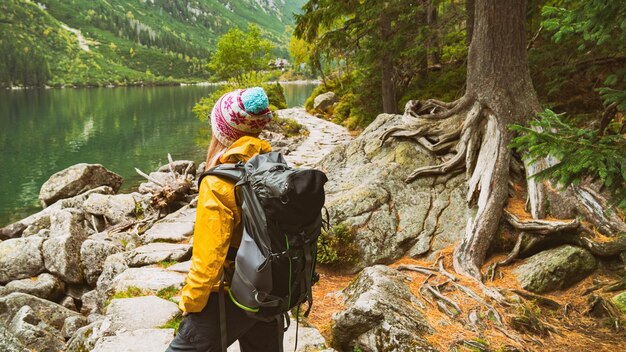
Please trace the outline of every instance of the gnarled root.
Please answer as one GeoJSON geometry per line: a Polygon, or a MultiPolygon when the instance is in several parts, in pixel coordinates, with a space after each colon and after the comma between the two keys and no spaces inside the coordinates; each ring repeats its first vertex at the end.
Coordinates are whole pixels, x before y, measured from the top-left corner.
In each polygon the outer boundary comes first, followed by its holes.
{"type": "Polygon", "coordinates": [[[577,219],[561,221],[537,220],[536,219],[530,220],[521,220],[516,216],[508,211],[504,210],[504,218],[515,228],[521,231],[546,235],[557,232],[572,230],[575,230],[579,227],[580,223],[577,219]]]}

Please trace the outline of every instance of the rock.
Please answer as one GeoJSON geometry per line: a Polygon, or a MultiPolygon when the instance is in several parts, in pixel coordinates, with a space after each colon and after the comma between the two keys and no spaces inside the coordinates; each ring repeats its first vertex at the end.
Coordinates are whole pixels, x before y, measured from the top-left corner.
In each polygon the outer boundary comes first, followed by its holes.
{"type": "Polygon", "coordinates": [[[180,261],[190,259],[192,247],[187,244],[157,243],[151,243],[147,245],[139,247],[131,251],[126,253],[127,257],[127,261],[130,267],[137,267],[155,264],[165,261],[180,261]]]}
{"type": "Polygon", "coordinates": [[[116,193],[123,181],[122,177],[108,170],[101,165],[97,164],[87,164],[81,163],[67,168],[54,174],[42,185],[39,196],[39,199],[43,207],[47,207],[60,199],[71,197],[100,186],[110,186],[116,193]]]}
{"type": "Polygon", "coordinates": [[[4,352],[31,352],[32,350],[27,349],[19,339],[12,333],[2,324],[0,324],[0,350],[4,352]]]}
{"type": "Polygon", "coordinates": [[[624,314],[626,314],[626,292],[623,292],[614,296],[612,299],[612,301],[620,311],[624,314]]]}
{"type": "Polygon", "coordinates": [[[92,352],[135,352],[158,351],[165,351],[174,337],[174,329],[144,329],[123,333],[116,336],[106,337],[102,338],[96,345],[92,352]]]}
{"type": "Polygon", "coordinates": [[[92,286],[96,285],[98,278],[102,272],[106,258],[111,255],[122,252],[123,248],[121,244],[111,241],[102,241],[87,239],[82,244],[80,251],[80,256],[85,279],[88,284],[92,286]]]}
{"type": "Polygon", "coordinates": [[[168,267],[167,270],[172,271],[183,273],[185,273],[185,274],[189,272],[191,264],[191,260],[189,260],[184,262],[178,263],[168,267]]]}
{"type": "Polygon", "coordinates": [[[142,245],[142,241],[139,235],[135,233],[123,232],[118,232],[114,233],[107,233],[107,237],[112,241],[119,243],[126,251],[132,250],[142,245]]]}
{"type": "Polygon", "coordinates": [[[38,318],[51,327],[59,331],[62,329],[66,319],[70,317],[79,316],[79,313],[70,310],[58,304],[30,295],[22,293],[12,293],[4,297],[0,298],[0,325],[4,322],[8,324],[19,310],[25,306],[29,306],[35,313],[38,318]]]}
{"type": "Polygon", "coordinates": [[[440,163],[440,161],[421,149],[413,142],[393,138],[381,145],[380,137],[384,131],[401,123],[401,116],[382,114],[356,138],[336,148],[324,157],[317,166],[328,175],[329,181],[325,186],[327,204],[333,224],[343,223],[350,228],[358,228],[354,243],[359,252],[360,263],[353,264],[355,270],[378,263],[389,263],[407,255],[415,257],[441,250],[461,240],[464,233],[468,214],[465,200],[466,188],[464,175],[456,176],[441,184],[433,185],[433,178],[421,178],[409,184],[404,183],[405,178],[418,167],[440,163]]]}
{"type": "Polygon", "coordinates": [[[44,261],[41,252],[41,250],[44,239],[36,236],[32,236],[27,238],[21,238],[11,239],[0,242],[0,284],[4,284],[10,281],[36,276],[44,270],[44,261]]]}
{"type": "Polygon", "coordinates": [[[543,293],[566,288],[582,280],[596,269],[596,259],[586,250],[579,247],[565,245],[559,247],[541,252],[527,259],[525,263],[517,268],[514,272],[524,289],[536,293],[543,293]]]}
{"type": "Polygon", "coordinates": [[[51,218],[51,229],[50,238],[44,242],[42,250],[46,269],[59,277],[64,281],[70,283],[79,283],[83,281],[83,275],[80,258],[80,248],[87,237],[83,225],[84,218],[82,212],[71,209],[65,209],[54,214],[51,218]]]}
{"type": "Polygon", "coordinates": [[[87,316],[93,313],[99,313],[101,308],[98,303],[98,293],[95,289],[84,294],[81,298],[82,305],[81,305],[80,313],[87,316]]]}
{"type": "Polygon", "coordinates": [[[38,276],[30,278],[9,282],[6,286],[6,294],[14,292],[26,293],[41,298],[52,301],[56,301],[62,296],[65,287],[64,283],[54,276],[47,273],[43,273],[38,276]]]}
{"type": "Polygon", "coordinates": [[[338,101],[338,99],[337,95],[333,92],[329,92],[318,95],[314,100],[314,109],[322,112],[326,112],[332,105],[338,101]]]}
{"type": "Polygon", "coordinates": [[[109,296],[113,294],[112,290],[113,280],[120,274],[129,268],[125,257],[123,253],[118,253],[107,257],[104,263],[102,272],[98,279],[96,284],[98,295],[98,304],[102,307],[109,296]]]}
{"type": "Polygon", "coordinates": [[[196,175],[200,175],[205,171],[206,167],[206,162],[204,161],[198,165],[196,172],[196,175]]]}
{"type": "Polygon", "coordinates": [[[107,308],[106,317],[111,323],[107,330],[107,334],[116,334],[126,331],[132,331],[142,329],[158,328],[164,325],[173,318],[180,314],[178,306],[174,303],[155,296],[138,297],[112,300],[107,308]]]}
{"type": "Polygon", "coordinates": [[[116,224],[134,219],[147,208],[149,201],[145,196],[138,193],[130,194],[107,195],[97,194],[93,194],[88,197],[83,204],[82,208],[85,212],[96,215],[105,217],[110,224],[116,224]]]}
{"type": "Polygon", "coordinates": [[[385,346],[385,350],[392,351],[435,351],[421,336],[432,333],[433,330],[417,307],[419,303],[403,281],[407,279],[405,275],[394,269],[381,265],[377,265],[363,270],[354,282],[344,290],[345,299],[345,309],[334,316],[333,343],[342,351],[357,349],[364,351],[379,351],[378,346],[385,346]]]}
{"type": "Polygon", "coordinates": [[[123,292],[131,288],[136,288],[142,291],[150,291],[155,293],[163,289],[173,287],[179,290],[184,284],[186,275],[181,273],[173,272],[162,268],[146,267],[141,268],[129,268],[121,274],[114,278],[111,286],[114,292],[123,292]]]}
{"type": "Polygon", "coordinates": [[[170,172],[170,167],[175,172],[181,175],[183,175],[187,170],[187,174],[195,176],[196,174],[196,169],[195,162],[190,160],[176,160],[170,165],[169,163],[159,167],[158,172],[170,172]]]}
{"type": "Polygon", "coordinates": [[[80,328],[84,327],[88,322],[86,317],[80,315],[70,317],[65,320],[64,325],[61,331],[62,336],[67,339],[71,338],[80,328]]]}
{"type": "Polygon", "coordinates": [[[74,298],[69,296],[66,296],[58,303],[62,306],[70,310],[74,311],[78,311],[74,298]]]}
{"type": "Polygon", "coordinates": [[[103,337],[104,333],[103,329],[101,329],[103,321],[99,320],[91,323],[90,324],[80,328],[77,330],[67,344],[67,352],[82,352],[89,351],[93,350],[97,342],[103,337]]]}
{"type": "Polygon", "coordinates": [[[60,352],[65,350],[65,341],[54,328],[48,325],[39,318],[30,306],[24,306],[17,312],[7,328],[10,332],[32,350],[43,352],[60,352]]]}
{"type": "Polygon", "coordinates": [[[23,237],[27,237],[39,234],[41,230],[50,229],[51,223],[50,215],[45,215],[39,218],[38,218],[23,231],[22,236],[23,237]]]}
{"type": "Polygon", "coordinates": [[[186,240],[193,235],[193,231],[195,223],[196,209],[186,206],[171,214],[156,223],[148,230],[144,233],[143,237],[144,243],[159,242],[163,242],[178,243],[186,240]]]}

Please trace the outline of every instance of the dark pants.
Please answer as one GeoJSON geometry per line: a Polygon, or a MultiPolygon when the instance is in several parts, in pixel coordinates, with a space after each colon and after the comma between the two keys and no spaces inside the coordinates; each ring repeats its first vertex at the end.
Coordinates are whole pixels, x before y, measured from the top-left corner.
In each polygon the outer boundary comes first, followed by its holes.
{"type": "MultiPolygon", "coordinates": [[[[219,297],[217,293],[212,293],[205,308],[200,313],[192,313],[185,317],[181,323],[177,335],[165,352],[221,352],[221,336],[219,310],[219,297]]],[[[239,339],[241,352],[268,352],[279,351],[279,335],[276,321],[264,322],[248,317],[243,310],[235,306],[229,297],[225,293],[225,310],[227,333],[227,347],[239,339]]]]}

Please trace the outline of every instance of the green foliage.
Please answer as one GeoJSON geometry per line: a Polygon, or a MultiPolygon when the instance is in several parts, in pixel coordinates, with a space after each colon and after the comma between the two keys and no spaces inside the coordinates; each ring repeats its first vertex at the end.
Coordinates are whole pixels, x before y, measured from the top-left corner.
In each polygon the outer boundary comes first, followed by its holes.
{"type": "Polygon", "coordinates": [[[246,0],[230,0],[227,7],[215,0],[203,0],[190,2],[186,0],[162,0],[140,1],[118,0],[77,0],[73,1],[51,0],[30,1],[22,0],[8,0],[0,2],[0,87],[14,85],[41,86],[45,84],[55,86],[157,85],[204,81],[211,75],[207,64],[218,37],[232,28],[247,28],[250,23],[262,28],[262,38],[274,44],[273,55],[286,56],[291,32],[285,30],[293,21],[292,13],[298,10],[304,0],[293,0],[270,9],[265,3],[253,4],[246,0]],[[79,30],[89,50],[85,50],[79,46],[77,35],[70,31],[65,25],[79,30]]]}
{"type": "Polygon", "coordinates": [[[614,198],[616,205],[622,209],[626,209],[626,148],[626,139],[619,131],[621,123],[614,123],[608,126],[607,133],[601,135],[597,130],[574,127],[562,121],[561,116],[550,110],[546,110],[539,115],[540,119],[532,122],[530,128],[518,125],[511,126],[513,130],[522,133],[512,142],[512,147],[527,152],[527,157],[533,160],[549,156],[557,158],[558,163],[535,175],[540,179],[551,178],[563,185],[578,184],[586,177],[590,176],[599,180],[614,198]]]}
{"type": "Polygon", "coordinates": [[[215,73],[216,77],[221,80],[234,80],[240,83],[245,81],[246,76],[252,72],[257,72],[266,67],[270,57],[271,43],[267,40],[261,39],[261,34],[258,27],[251,24],[246,33],[237,28],[232,28],[217,41],[217,48],[211,59],[209,66],[215,73]]]}
{"type": "MultiPolygon", "coordinates": [[[[454,2],[438,1],[417,3],[406,0],[396,0],[383,2],[370,0],[355,1],[310,0],[303,8],[303,14],[296,16],[296,36],[308,43],[308,65],[325,74],[323,88],[315,91],[305,105],[306,110],[312,111],[314,97],[325,91],[333,91],[339,96],[339,102],[332,118],[352,129],[364,128],[381,113],[383,104],[382,80],[387,78],[381,72],[391,72],[398,112],[406,100],[435,91],[430,97],[456,96],[457,91],[464,85],[464,72],[461,83],[457,80],[446,81],[444,76],[440,81],[430,80],[429,65],[452,63],[456,67],[466,58],[465,27],[459,24],[459,19],[464,16],[463,6],[456,6],[454,2]],[[430,23],[428,17],[435,11],[438,21],[430,23]]],[[[300,49],[304,44],[291,41],[295,49],[300,49]]]]}
{"type": "Polygon", "coordinates": [[[273,119],[272,124],[277,125],[280,132],[287,137],[297,136],[302,134],[306,129],[296,121],[294,119],[286,118],[281,118],[276,115],[273,119]]]}
{"type": "Polygon", "coordinates": [[[342,223],[334,226],[328,231],[323,230],[317,243],[317,259],[319,263],[329,265],[353,264],[358,262],[359,252],[355,245],[355,237],[356,235],[354,229],[349,228],[346,224],[342,223]]]}

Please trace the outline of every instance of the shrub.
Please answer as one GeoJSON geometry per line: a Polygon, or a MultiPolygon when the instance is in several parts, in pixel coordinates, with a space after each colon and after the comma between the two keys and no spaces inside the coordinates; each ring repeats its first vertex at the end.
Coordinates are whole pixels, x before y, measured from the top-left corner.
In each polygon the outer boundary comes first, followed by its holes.
{"type": "Polygon", "coordinates": [[[317,243],[317,259],[320,264],[332,265],[349,264],[354,264],[357,262],[359,255],[359,250],[355,246],[355,233],[354,229],[350,228],[344,223],[341,223],[334,226],[328,231],[323,230],[317,243]]]}

